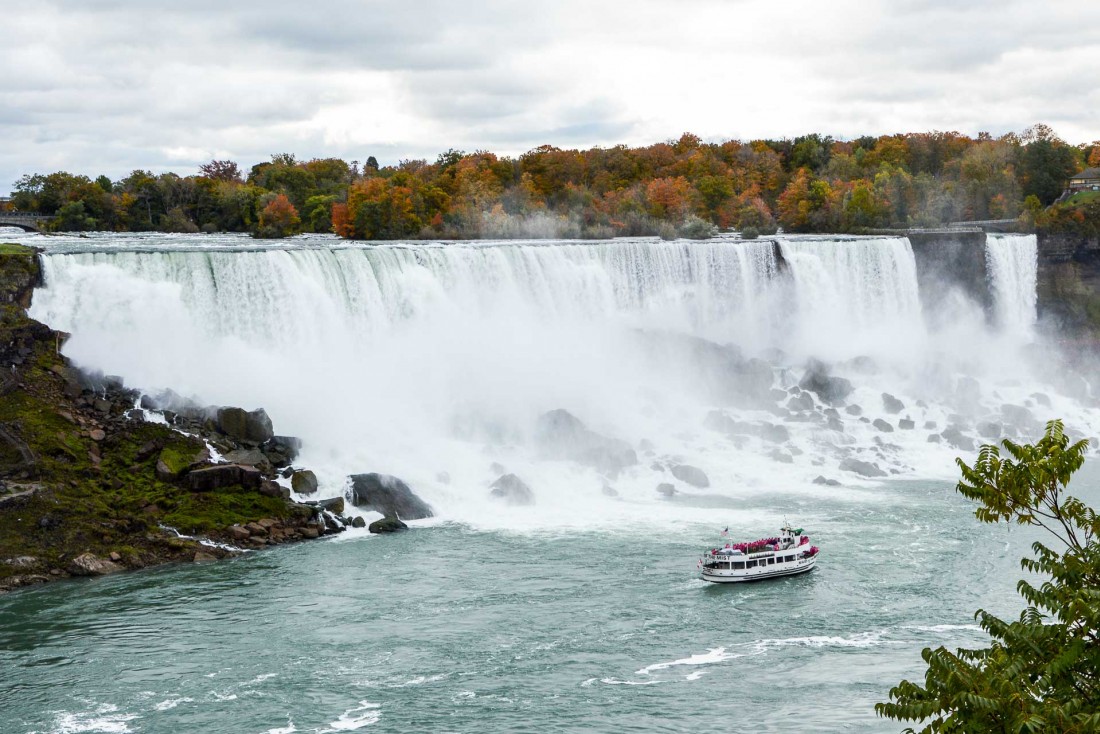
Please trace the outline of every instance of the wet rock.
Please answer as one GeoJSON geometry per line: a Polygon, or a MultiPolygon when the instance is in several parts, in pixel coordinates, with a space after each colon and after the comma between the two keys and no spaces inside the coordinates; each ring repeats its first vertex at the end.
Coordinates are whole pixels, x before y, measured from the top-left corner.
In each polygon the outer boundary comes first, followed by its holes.
{"type": "Polygon", "coordinates": [[[1037,432],[1041,427],[1040,423],[1029,409],[1025,407],[1011,404],[1003,404],[1001,407],[1001,414],[1005,418],[1006,422],[1012,425],[1024,433],[1037,432]]]}
{"type": "Polygon", "coordinates": [[[1049,396],[1043,393],[1034,393],[1030,396],[1036,401],[1036,403],[1042,407],[1049,408],[1051,407],[1051,402],[1049,396]]]}
{"type": "Polygon", "coordinates": [[[89,432],[89,437],[94,441],[99,442],[103,441],[106,437],[106,433],[101,429],[94,429],[89,432]]]}
{"type": "Polygon", "coordinates": [[[367,526],[365,519],[361,516],[357,516],[352,519],[351,524],[353,528],[362,528],[367,526]]]}
{"type": "Polygon", "coordinates": [[[656,491],[660,494],[666,497],[671,497],[678,493],[678,492],[674,485],[670,483],[661,483],[656,486],[656,491]]]}
{"type": "Polygon", "coordinates": [[[299,438],[288,436],[274,436],[262,444],[261,449],[273,467],[282,468],[294,462],[300,451],[302,443],[299,438]]]}
{"type": "Polygon", "coordinates": [[[218,560],[218,557],[206,551],[201,550],[196,552],[193,558],[193,563],[210,563],[218,560]]]}
{"type": "Polygon", "coordinates": [[[848,471],[870,478],[884,477],[888,474],[873,463],[849,457],[840,462],[839,467],[842,471],[848,471]]]}
{"type": "Polygon", "coordinates": [[[302,470],[294,472],[291,479],[292,490],[297,493],[306,495],[315,493],[318,489],[318,482],[315,473],[310,470],[302,470]]]}
{"type": "Polygon", "coordinates": [[[1002,434],[1002,428],[1001,424],[992,422],[982,422],[977,425],[978,434],[983,438],[990,439],[998,439],[1002,434]]]}
{"type": "Polygon", "coordinates": [[[888,393],[883,392],[881,395],[885,411],[889,414],[896,414],[901,412],[905,407],[903,402],[888,393]]]}
{"type": "Polygon", "coordinates": [[[241,448],[225,453],[223,457],[225,461],[236,464],[262,467],[268,471],[271,467],[266,455],[258,449],[254,448],[241,448]]]}
{"type": "Polygon", "coordinates": [[[937,427],[937,421],[925,421],[923,428],[926,430],[935,430],[937,427]]]}
{"type": "Polygon", "coordinates": [[[368,527],[369,532],[373,534],[377,534],[392,533],[405,530],[409,527],[403,522],[395,517],[386,517],[372,522],[368,527]]]}
{"type": "Polygon", "coordinates": [[[786,406],[789,410],[796,411],[813,411],[815,404],[813,397],[809,392],[802,392],[801,394],[791,397],[788,401],[786,406]]]}
{"type": "Polygon", "coordinates": [[[839,432],[844,432],[844,424],[840,419],[836,417],[830,416],[827,421],[827,427],[831,430],[839,432]]]}
{"type": "Polygon", "coordinates": [[[101,559],[89,552],[80,555],[71,560],[66,569],[71,574],[77,576],[99,576],[117,572],[124,570],[122,566],[106,559],[101,559]]]}
{"type": "Polygon", "coordinates": [[[588,429],[581,421],[566,410],[559,409],[543,414],[537,421],[535,438],[540,450],[547,458],[572,460],[613,476],[618,474],[623,468],[637,464],[638,460],[634,449],[625,441],[603,436],[588,429]]]}
{"type": "Polygon", "coordinates": [[[793,464],[795,460],[791,454],[776,448],[769,455],[770,458],[780,463],[793,464]]]}
{"type": "Polygon", "coordinates": [[[942,443],[942,437],[938,434],[930,434],[927,438],[927,443],[942,443]]]}
{"type": "Polygon", "coordinates": [[[975,449],[975,444],[972,438],[963,434],[959,427],[955,426],[950,426],[940,434],[944,440],[951,446],[959,450],[972,451],[975,449]]]}
{"type": "Polygon", "coordinates": [[[904,430],[911,430],[915,429],[915,421],[907,418],[904,419],[900,419],[898,425],[899,429],[904,430]]]}
{"type": "Polygon", "coordinates": [[[840,482],[834,479],[830,479],[820,475],[813,480],[813,484],[819,485],[830,486],[841,486],[840,482]]]}
{"type": "Polygon", "coordinates": [[[261,495],[272,497],[281,497],[285,499],[290,499],[290,490],[287,488],[272,480],[263,480],[258,490],[261,495]]]}
{"type": "Polygon", "coordinates": [[[429,505],[416,495],[407,484],[398,478],[388,475],[375,473],[351,475],[352,488],[351,495],[352,502],[358,507],[369,509],[387,516],[393,516],[410,520],[432,517],[433,513],[429,505]]]}
{"type": "MultiPolygon", "coordinates": [[[[315,505],[322,510],[338,515],[342,514],[345,509],[345,498],[341,497],[333,497],[316,502],[315,505]]],[[[409,518],[412,519],[419,519],[417,518],[409,518]]]]}
{"type": "Polygon", "coordinates": [[[699,488],[705,488],[710,486],[710,481],[704,471],[694,466],[683,464],[679,464],[671,467],[671,472],[674,477],[686,483],[699,488]]]}
{"type": "Polygon", "coordinates": [[[246,528],[240,525],[233,525],[228,528],[227,532],[231,539],[238,542],[247,540],[251,534],[246,528]]]}
{"type": "Polygon", "coordinates": [[[218,464],[193,470],[186,475],[187,485],[192,492],[204,492],[211,491],[222,488],[241,484],[241,466],[234,464],[218,464]]]}
{"type": "Polygon", "coordinates": [[[273,427],[270,419],[263,409],[248,411],[235,407],[222,407],[217,410],[215,419],[218,430],[228,436],[240,441],[246,441],[256,444],[262,444],[274,437],[273,427]]]}
{"type": "Polygon", "coordinates": [[[790,440],[790,434],[788,429],[783,426],[764,422],[759,424],[757,434],[762,440],[778,443],[784,443],[790,440]]]}
{"type": "Polygon", "coordinates": [[[872,421],[873,426],[880,431],[885,432],[893,432],[894,430],[893,426],[888,422],[881,418],[877,418],[872,421]]]}
{"type": "Polygon", "coordinates": [[[846,406],[845,411],[850,415],[855,416],[861,416],[863,411],[862,407],[857,404],[853,404],[846,406]]]}
{"type": "Polygon", "coordinates": [[[810,390],[816,393],[822,401],[834,405],[842,403],[852,392],[854,388],[851,382],[845,378],[830,376],[824,363],[817,360],[810,360],[807,364],[807,371],[798,385],[804,390],[810,390]]]}
{"type": "Polygon", "coordinates": [[[535,500],[534,494],[527,484],[514,474],[507,474],[500,477],[491,484],[490,496],[504,501],[510,505],[525,506],[534,504],[535,500]]]}

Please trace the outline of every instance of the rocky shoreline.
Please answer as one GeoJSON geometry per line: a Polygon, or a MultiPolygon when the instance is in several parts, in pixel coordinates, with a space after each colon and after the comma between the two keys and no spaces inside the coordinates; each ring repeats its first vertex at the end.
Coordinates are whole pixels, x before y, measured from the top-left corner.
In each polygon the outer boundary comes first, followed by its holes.
{"type": "Polygon", "coordinates": [[[264,410],[248,411],[233,407],[199,408],[171,394],[150,399],[124,387],[120,379],[82,373],[60,354],[65,335],[27,317],[26,309],[42,277],[36,249],[0,244],[0,593],[64,578],[101,575],[169,563],[210,561],[250,550],[318,538],[365,524],[362,518],[346,518],[343,497],[308,503],[292,502],[286,479],[299,491],[316,491],[313,473],[291,467],[300,443],[292,437],[276,436],[264,410]],[[222,461],[211,461],[211,448],[221,455],[222,461]]]}

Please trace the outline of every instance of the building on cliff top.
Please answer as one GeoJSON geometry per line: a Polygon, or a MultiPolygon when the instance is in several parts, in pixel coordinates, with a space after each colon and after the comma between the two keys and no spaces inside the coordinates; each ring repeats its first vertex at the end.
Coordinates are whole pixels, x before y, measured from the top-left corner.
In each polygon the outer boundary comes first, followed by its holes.
{"type": "Polygon", "coordinates": [[[1069,179],[1066,190],[1071,193],[1087,190],[1100,191],[1100,167],[1088,168],[1076,174],[1069,179]]]}

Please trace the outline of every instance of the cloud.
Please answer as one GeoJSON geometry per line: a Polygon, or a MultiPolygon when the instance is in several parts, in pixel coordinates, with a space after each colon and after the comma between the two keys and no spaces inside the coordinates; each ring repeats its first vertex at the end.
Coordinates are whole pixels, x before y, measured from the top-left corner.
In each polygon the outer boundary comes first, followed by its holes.
{"type": "Polygon", "coordinates": [[[1100,6],[1008,0],[904,0],[899,2],[771,0],[614,0],[598,3],[564,0],[389,1],[179,0],[169,5],[136,0],[37,0],[5,11],[5,41],[0,50],[0,137],[0,192],[22,174],[60,169],[118,178],[137,167],[188,173],[210,157],[232,157],[246,167],[277,152],[362,159],[371,154],[384,161],[434,156],[450,147],[517,154],[540,144],[577,146],[650,143],[690,130],[708,139],[790,136],[816,130],[842,136],[933,129],[1003,132],[1044,120],[1073,143],[1100,139],[1099,86],[1092,82],[1100,59],[1100,6]]]}

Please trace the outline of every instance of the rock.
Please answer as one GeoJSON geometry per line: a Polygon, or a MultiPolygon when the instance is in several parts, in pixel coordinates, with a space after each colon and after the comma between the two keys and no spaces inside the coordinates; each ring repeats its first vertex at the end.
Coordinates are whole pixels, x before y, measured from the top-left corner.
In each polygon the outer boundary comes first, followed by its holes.
{"type": "Polygon", "coordinates": [[[1041,426],[1039,422],[1031,411],[1026,407],[1009,404],[1003,404],[1001,407],[1001,412],[1007,422],[1015,427],[1025,433],[1038,431],[1041,426]]]}
{"type": "Polygon", "coordinates": [[[250,489],[259,490],[265,480],[262,472],[256,466],[240,466],[240,480],[241,486],[250,489]]]}
{"type": "Polygon", "coordinates": [[[219,559],[210,553],[201,550],[196,552],[193,558],[193,563],[207,563],[216,561],[219,559]]]}
{"type": "Polygon", "coordinates": [[[815,403],[812,395],[808,392],[803,392],[798,395],[791,397],[785,406],[790,410],[795,411],[811,411],[815,408],[815,403]]]}
{"type": "Polygon", "coordinates": [[[972,438],[964,435],[958,427],[954,426],[950,426],[940,434],[945,441],[953,447],[960,450],[973,451],[975,448],[975,444],[972,438]]]}
{"type": "Polygon", "coordinates": [[[999,423],[989,422],[980,422],[976,428],[978,433],[981,437],[994,440],[999,438],[1002,434],[1002,427],[999,423]]]}
{"type": "MultiPolygon", "coordinates": [[[[345,508],[345,497],[334,497],[318,501],[313,505],[323,510],[338,515],[344,514],[345,508]]],[[[409,518],[412,519],[420,519],[418,518],[409,518]]]]}
{"type": "Polygon", "coordinates": [[[79,555],[69,563],[66,570],[71,574],[77,576],[99,576],[122,571],[123,567],[109,560],[101,559],[89,552],[79,555]]]}
{"type": "Polygon", "coordinates": [[[249,412],[237,407],[222,407],[217,410],[215,421],[219,431],[232,438],[257,444],[262,444],[274,437],[272,422],[264,410],[260,409],[249,412]]]}
{"type": "Polygon", "coordinates": [[[187,474],[187,483],[190,490],[196,492],[204,492],[226,487],[238,485],[241,483],[241,467],[234,464],[217,464],[194,470],[187,474]]]}
{"type": "Polygon", "coordinates": [[[368,528],[370,533],[376,534],[391,533],[401,531],[409,528],[404,522],[394,517],[386,517],[371,523],[368,528]]]}
{"type": "Polygon", "coordinates": [[[839,467],[841,470],[855,473],[865,477],[874,478],[887,476],[887,473],[874,464],[869,462],[852,458],[846,458],[840,462],[839,467]]]}
{"type": "Polygon", "coordinates": [[[94,441],[99,442],[103,441],[106,437],[106,433],[101,429],[96,429],[90,430],[89,437],[94,441]]]}
{"type": "Polygon", "coordinates": [[[389,516],[411,520],[427,518],[434,516],[431,507],[418,497],[407,484],[398,478],[388,475],[376,473],[357,474],[350,477],[352,483],[351,494],[352,503],[358,507],[368,509],[389,516]]]}
{"type": "Polygon", "coordinates": [[[671,467],[671,472],[674,477],[686,483],[699,488],[705,488],[710,486],[710,482],[705,472],[697,467],[684,464],[679,464],[671,467]]]}
{"type": "Polygon", "coordinates": [[[905,408],[904,403],[888,393],[883,392],[881,397],[883,402],[884,408],[888,414],[896,414],[901,412],[905,408]]]}
{"type": "Polygon", "coordinates": [[[1049,396],[1043,393],[1034,393],[1030,396],[1033,397],[1039,406],[1049,408],[1051,407],[1051,402],[1049,396]]]}
{"type": "Polygon", "coordinates": [[[781,463],[794,464],[794,459],[791,454],[776,448],[768,456],[774,460],[781,463]]]}
{"type": "Polygon", "coordinates": [[[507,474],[500,477],[491,484],[490,497],[503,500],[510,505],[524,506],[534,504],[535,498],[531,489],[516,474],[507,474]]]}
{"type": "Polygon", "coordinates": [[[300,494],[314,494],[318,489],[318,482],[315,473],[309,470],[301,470],[295,472],[291,478],[291,482],[293,491],[300,494]]]}
{"type": "Polygon", "coordinates": [[[911,430],[915,429],[915,421],[907,418],[901,419],[899,421],[898,427],[903,430],[911,430]]]}
{"type": "Polygon", "coordinates": [[[937,421],[926,421],[923,426],[925,430],[935,430],[937,427],[937,421]]]}
{"type": "Polygon", "coordinates": [[[261,495],[272,497],[281,497],[285,499],[290,499],[290,489],[284,487],[274,480],[263,480],[258,490],[261,495]]]}
{"type": "Polygon", "coordinates": [[[854,416],[858,416],[862,415],[863,409],[857,404],[848,405],[845,410],[848,414],[854,416]]]}
{"type": "Polygon", "coordinates": [[[265,454],[258,449],[252,448],[233,449],[223,455],[223,459],[227,462],[235,464],[254,466],[259,466],[270,470],[270,464],[265,454]]]}
{"type": "Polygon", "coordinates": [[[839,481],[832,479],[827,479],[826,477],[819,475],[813,480],[813,484],[819,485],[832,486],[841,486],[841,483],[839,481]]]}
{"type": "Polygon", "coordinates": [[[274,468],[281,468],[292,463],[298,456],[302,443],[299,438],[288,436],[274,436],[262,444],[261,449],[274,468]]]}
{"type": "Polygon", "coordinates": [[[927,443],[942,443],[942,437],[938,434],[930,434],[927,438],[927,443]]]}
{"type": "Polygon", "coordinates": [[[894,430],[893,426],[888,422],[880,418],[876,418],[872,423],[873,426],[880,431],[885,432],[893,432],[894,430]]]}
{"type": "Polygon", "coordinates": [[[661,483],[656,486],[656,491],[660,494],[666,497],[671,497],[677,494],[677,489],[670,483],[661,483]]]}
{"type": "Polygon", "coordinates": [[[626,441],[606,437],[589,430],[580,420],[565,410],[559,409],[543,414],[537,421],[535,438],[540,450],[547,458],[572,460],[613,476],[617,474],[624,468],[638,463],[636,452],[626,441]]]}
{"type": "Polygon", "coordinates": [[[250,532],[245,528],[239,525],[233,525],[228,528],[227,531],[231,538],[236,541],[240,541],[247,540],[250,536],[250,532]]]}
{"type": "Polygon", "coordinates": [[[834,405],[840,404],[850,395],[854,388],[851,382],[844,378],[830,376],[824,363],[812,358],[807,364],[807,370],[799,384],[800,389],[814,391],[824,402],[834,405]]]}
{"type": "Polygon", "coordinates": [[[304,539],[317,539],[321,534],[319,529],[315,527],[308,526],[303,528],[299,531],[304,539]]]}
{"type": "Polygon", "coordinates": [[[251,522],[244,525],[244,527],[252,537],[261,536],[267,536],[269,530],[258,522],[251,522]]]}
{"type": "Polygon", "coordinates": [[[788,429],[783,426],[764,422],[759,424],[757,433],[761,439],[771,442],[778,443],[784,443],[790,440],[790,434],[788,429]]]}
{"type": "Polygon", "coordinates": [[[366,523],[365,519],[361,516],[357,516],[352,519],[351,524],[353,528],[361,528],[366,527],[366,523]]]}

